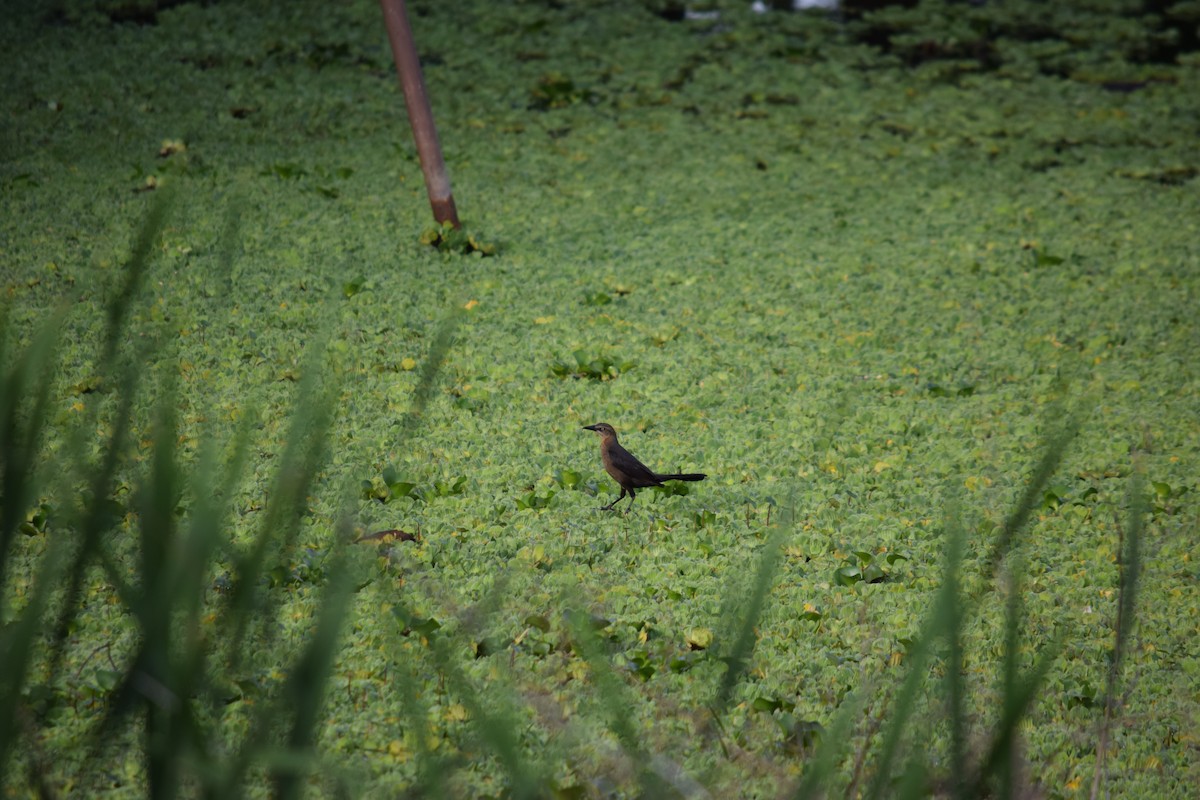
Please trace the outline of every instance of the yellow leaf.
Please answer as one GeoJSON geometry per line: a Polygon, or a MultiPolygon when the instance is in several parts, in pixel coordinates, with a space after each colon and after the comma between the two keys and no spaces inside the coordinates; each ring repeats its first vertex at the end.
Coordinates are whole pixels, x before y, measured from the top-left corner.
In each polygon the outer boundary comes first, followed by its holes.
{"type": "Polygon", "coordinates": [[[479,301],[472,299],[464,305],[464,309],[469,310],[473,309],[479,305],[479,301]]]}
{"type": "Polygon", "coordinates": [[[691,628],[685,634],[685,642],[693,649],[699,650],[707,648],[712,644],[714,637],[713,632],[707,628],[691,628]]]}
{"type": "Polygon", "coordinates": [[[414,359],[410,357],[405,357],[400,363],[401,368],[406,371],[411,371],[416,367],[417,363],[414,359]]]}
{"type": "Polygon", "coordinates": [[[178,139],[163,139],[158,155],[165,158],[173,154],[186,151],[187,147],[183,141],[178,139]]]}

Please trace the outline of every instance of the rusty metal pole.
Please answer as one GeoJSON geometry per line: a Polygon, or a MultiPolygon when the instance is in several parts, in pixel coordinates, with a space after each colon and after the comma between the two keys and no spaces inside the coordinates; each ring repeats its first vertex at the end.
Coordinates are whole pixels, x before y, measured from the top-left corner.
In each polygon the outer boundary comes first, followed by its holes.
{"type": "Polygon", "coordinates": [[[438,223],[450,222],[457,229],[460,225],[431,110],[424,84],[412,33],[408,20],[404,0],[380,0],[387,30],[408,114],[434,217],[438,223]]]}

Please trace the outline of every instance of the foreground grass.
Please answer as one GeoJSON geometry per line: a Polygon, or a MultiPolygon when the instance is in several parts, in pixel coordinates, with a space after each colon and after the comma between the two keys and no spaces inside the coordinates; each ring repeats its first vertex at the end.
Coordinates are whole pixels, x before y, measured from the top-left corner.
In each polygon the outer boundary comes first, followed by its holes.
{"type": "Polygon", "coordinates": [[[28,643],[29,662],[5,673],[10,786],[49,789],[196,786],[191,760],[170,773],[172,754],[222,765],[210,792],[241,782],[288,792],[296,775],[330,790],[464,794],[696,791],[881,793],[1032,785],[1055,797],[1090,791],[1182,797],[1196,779],[1194,613],[1196,413],[1196,199],[1183,132],[1196,117],[1194,70],[1162,66],[1144,90],[1115,95],[1094,82],[1014,69],[997,75],[934,63],[907,70],[847,40],[741,20],[727,33],[671,25],[639,12],[602,16],[521,7],[466,28],[431,9],[419,31],[461,208],[500,254],[489,260],[443,257],[416,242],[426,213],[374,7],[336,6],[327,15],[182,5],[148,28],[79,25],[43,31],[19,52],[5,175],[6,398],[18,436],[40,415],[42,436],[5,450],[5,480],[29,479],[4,495],[6,643],[28,643]],[[688,495],[648,494],[626,518],[593,512],[610,488],[581,424],[611,421],[648,461],[710,472],[688,495]],[[154,698],[130,678],[163,661],[191,720],[137,716],[154,698]],[[1122,610],[1121,555],[1142,540],[1139,626],[1122,610]],[[170,212],[140,229],[148,175],[183,188],[170,212]],[[421,533],[418,541],[340,549],[339,541],[390,527],[421,533]],[[121,54],[107,72],[83,68],[96,35],[121,54]],[[555,71],[579,90],[559,107],[540,108],[555,71]],[[171,571],[163,530],[197,554],[171,571]],[[109,75],[130,87],[106,105],[89,102],[109,75]],[[1033,468],[1070,415],[1079,431],[1033,468]],[[1152,501],[1143,514],[1129,480],[1140,471],[1152,501]],[[54,591],[56,570],[77,581],[77,600],[54,591]],[[164,139],[183,139],[187,150],[159,157],[164,139]],[[1118,616],[1123,669],[1111,669],[1118,616]]]}

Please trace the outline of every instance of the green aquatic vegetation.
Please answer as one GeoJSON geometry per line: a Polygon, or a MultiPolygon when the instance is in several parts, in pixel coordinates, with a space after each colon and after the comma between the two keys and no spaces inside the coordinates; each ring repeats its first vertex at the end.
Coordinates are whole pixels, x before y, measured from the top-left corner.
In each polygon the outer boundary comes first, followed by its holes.
{"type": "Polygon", "coordinates": [[[876,554],[863,550],[858,550],[844,560],[844,565],[838,568],[834,575],[834,580],[841,585],[849,586],[859,581],[870,583],[877,583],[888,579],[897,561],[908,560],[904,554],[893,552],[876,554]]]}
{"type": "Polygon", "coordinates": [[[9,102],[0,151],[0,487],[0,628],[5,658],[0,695],[5,789],[19,794],[191,790],[401,796],[589,795],[1038,794],[1188,797],[1195,783],[1196,642],[1184,620],[1195,617],[1197,396],[1196,59],[1186,4],[921,3],[871,14],[751,13],[745,3],[709,3],[717,18],[691,20],[647,4],[413,4],[412,20],[466,233],[434,228],[376,5],[161,3],[135,23],[83,3],[16,3],[0,28],[9,102]],[[610,421],[662,465],[706,471],[708,481],[654,491],[627,516],[599,514],[597,495],[613,491],[582,424],[610,421]],[[135,680],[153,674],[180,703],[135,680]]]}
{"type": "Polygon", "coordinates": [[[468,230],[465,224],[458,228],[447,222],[440,225],[427,228],[423,231],[420,237],[421,243],[431,246],[444,253],[466,255],[475,255],[479,257],[491,256],[496,254],[496,245],[482,241],[475,233],[468,230]]]}
{"type": "Polygon", "coordinates": [[[580,103],[595,103],[599,98],[596,92],[576,86],[570,78],[557,74],[542,76],[530,91],[530,109],[542,111],[563,108],[580,103]]]}
{"type": "Polygon", "coordinates": [[[634,368],[636,364],[632,361],[606,354],[595,353],[580,349],[574,352],[571,359],[559,359],[552,364],[550,370],[553,375],[560,377],[586,378],[602,381],[612,380],[634,368]]]}

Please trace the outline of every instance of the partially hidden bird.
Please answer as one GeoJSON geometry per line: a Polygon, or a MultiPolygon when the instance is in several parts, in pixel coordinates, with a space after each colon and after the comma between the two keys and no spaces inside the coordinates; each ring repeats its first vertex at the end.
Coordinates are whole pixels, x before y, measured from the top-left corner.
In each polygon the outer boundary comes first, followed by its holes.
{"type": "Polygon", "coordinates": [[[702,481],[708,476],[703,473],[658,474],[647,467],[619,443],[617,433],[613,427],[605,422],[583,427],[594,432],[600,437],[601,457],[605,470],[621,486],[620,496],[611,503],[599,510],[610,510],[628,494],[630,501],[626,509],[631,508],[635,498],[635,489],[658,486],[667,481],[675,480],[684,481],[702,481]]]}

